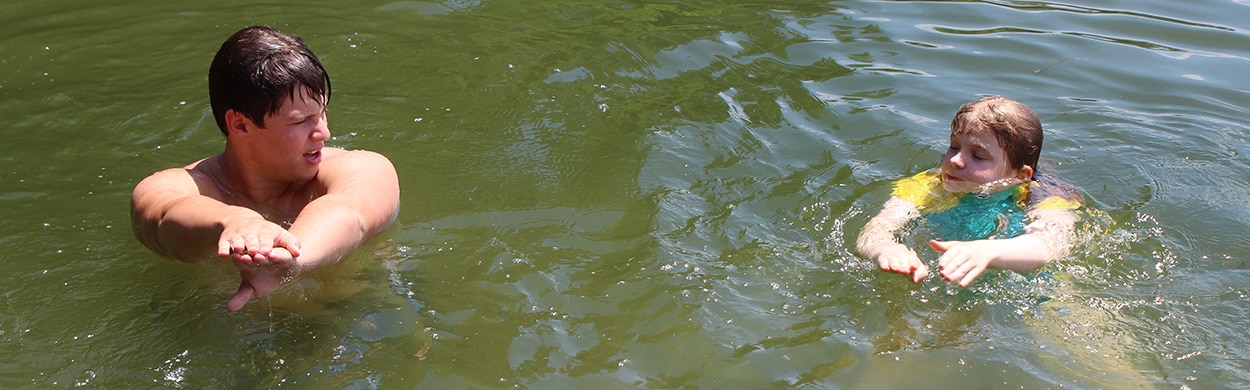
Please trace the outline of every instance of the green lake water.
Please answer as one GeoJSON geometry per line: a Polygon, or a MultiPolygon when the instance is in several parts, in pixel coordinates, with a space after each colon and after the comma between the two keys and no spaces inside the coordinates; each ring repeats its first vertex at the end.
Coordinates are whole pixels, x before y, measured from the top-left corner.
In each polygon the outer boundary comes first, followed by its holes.
{"type": "Polygon", "coordinates": [[[7,1],[0,7],[0,233],[0,388],[628,389],[897,388],[1250,388],[1250,238],[1250,159],[1250,21],[1247,1],[547,1],[450,0],[443,2],[127,2],[7,1]],[[383,152],[399,170],[403,205],[395,225],[339,264],[305,276],[234,314],[223,307],[239,281],[227,263],[186,264],[159,258],[135,241],[129,226],[129,191],[147,174],[219,152],[225,144],[210,115],[205,74],[216,49],[235,30],[253,24],[268,24],[308,41],[332,75],[331,146],[383,152]],[[1089,208],[1075,252],[1035,273],[992,272],[965,291],[932,277],[915,285],[854,255],[854,238],[889,194],[891,181],[934,166],[946,146],[947,124],[960,104],[991,93],[1012,97],[1036,109],[1048,131],[1043,156],[1056,162],[1053,172],[1082,188],[1089,208]]]}

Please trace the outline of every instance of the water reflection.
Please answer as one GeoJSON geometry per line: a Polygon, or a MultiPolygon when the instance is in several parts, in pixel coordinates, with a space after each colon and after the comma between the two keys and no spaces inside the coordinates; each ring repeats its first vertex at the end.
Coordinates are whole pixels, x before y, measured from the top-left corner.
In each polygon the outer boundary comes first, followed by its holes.
{"type": "Polygon", "coordinates": [[[1199,7],[1170,3],[1091,6],[1041,2],[534,2],[445,1],[290,6],[135,2],[124,5],[8,4],[0,79],[0,130],[21,145],[0,156],[0,203],[8,213],[2,239],[9,257],[0,273],[0,338],[13,352],[0,358],[0,387],[102,386],[399,388],[962,387],[971,381],[1005,387],[1234,386],[1248,382],[1241,337],[1248,315],[1245,228],[1245,89],[1239,88],[1247,54],[1239,4],[1199,7]],[[397,226],[332,272],[320,272],[245,312],[226,315],[220,305],[238,284],[228,266],[190,268],[151,257],[129,237],[124,206],[136,179],[220,149],[220,138],[208,118],[203,77],[209,54],[224,35],[252,23],[270,23],[302,36],[321,52],[339,90],[329,110],[338,146],[383,151],[400,167],[404,205],[397,226]],[[1037,109],[1049,131],[1045,153],[1104,216],[1088,216],[1075,253],[1034,275],[998,273],[966,291],[932,279],[916,285],[882,273],[846,249],[896,179],[931,166],[945,144],[945,123],[959,103],[981,94],[1007,94],[1037,109]]]}

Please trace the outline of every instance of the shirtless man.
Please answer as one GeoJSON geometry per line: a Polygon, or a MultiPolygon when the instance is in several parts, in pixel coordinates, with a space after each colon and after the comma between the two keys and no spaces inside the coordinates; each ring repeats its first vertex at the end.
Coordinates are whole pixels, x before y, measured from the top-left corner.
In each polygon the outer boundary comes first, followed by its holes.
{"type": "Polygon", "coordinates": [[[231,259],[243,278],[239,288],[227,304],[228,311],[237,311],[252,299],[263,297],[300,274],[337,262],[392,223],[399,208],[399,188],[396,170],[386,157],[370,151],[351,151],[323,146],[330,137],[325,110],[330,96],[330,79],[318,59],[301,40],[261,26],[242,29],[224,42],[209,69],[209,91],[214,118],[227,140],[224,152],[195,162],[185,167],[161,170],[142,180],[133,190],[131,208],[133,230],[138,240],[155,253],[189,263],[218,257],[231,259]]]}

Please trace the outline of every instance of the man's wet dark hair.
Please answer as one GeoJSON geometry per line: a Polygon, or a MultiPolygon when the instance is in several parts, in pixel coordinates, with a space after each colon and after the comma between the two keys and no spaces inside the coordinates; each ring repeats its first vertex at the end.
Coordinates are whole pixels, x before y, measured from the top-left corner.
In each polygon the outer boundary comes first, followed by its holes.
{"type": "Polygon", "coordinates": [[[220,130],[226,135],[225,113],[232,108],[263,128],[265,116],[274,112],[288,99],[296,97],[298,93],[311,93],[328,105],[331,89],[330,78],[317,57],[300,38],[286,35],[276,29],[265,26],[251,26],[236,32],[222,44],[209,69],[209,94],[214,117],[220,130]]]}

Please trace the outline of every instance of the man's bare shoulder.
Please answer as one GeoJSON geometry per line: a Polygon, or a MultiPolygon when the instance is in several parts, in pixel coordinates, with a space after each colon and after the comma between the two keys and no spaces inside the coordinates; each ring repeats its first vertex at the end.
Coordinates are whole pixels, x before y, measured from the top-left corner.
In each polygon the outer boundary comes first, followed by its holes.
{"type": "Polygon", "coordinates": [[[367,150],[352,150],[337,148],[327,147],[323,149],[326,162],[361,164],[376,164],[381,163],[390,164],[389,159],[379,153],[367,150]]]}
{"type": "Polygon", "coordinates": [[[380,173],[394,175],[395,170],[389,159],[379,153],[366,150],[349,150],[327,147],[322,150],[325,157],[321,170],[325,177],[335,179],[380,173]]]}
{"type": "Polygon", "coordinates": [[[215,157],[209,157],[195,162],[184,167],[164,169],[153,173],[141,181],[135,188],[135,196],[149,193],[184,194],[197,194],[211,196],[218,194],[220,190],[205,163],[215,157]]]}
{"type": "Polygon", "coordinates": [[[399,193],[398,175],[392,163],[383,155],[375,152],[363,150],[337,150],[327,153],[318,179],[324,187],[326,194],[350,194],[351,199],[367,203],[369,208],[376,208],[381,211],[378,215],[392,216],[397,206],[399,193]]]}

